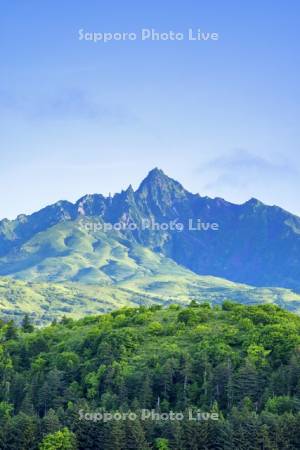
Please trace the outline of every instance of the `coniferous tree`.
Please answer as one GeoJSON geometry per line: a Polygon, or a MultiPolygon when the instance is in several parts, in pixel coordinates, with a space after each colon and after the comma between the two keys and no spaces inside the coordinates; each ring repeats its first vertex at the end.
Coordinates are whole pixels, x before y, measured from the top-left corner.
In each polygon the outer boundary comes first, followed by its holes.
{"type": "Polygon", "coordinates": [[[121,420],[113,420],[108,423],[106,427],[105,450],[122,450],[126,448],[126,438],[125,433],[124,422],[121,420]]]}
{"type": "Polygon", "coordinates": [[[32,333],[34,330],[34,326],[32,324],[28,314],[26,314],[23,319],[22,322],[22,331],[25,333],[32,333]]]}
{"type": "Polygon", "coordinates": [[[5,435],[5,444],[4,448],[8,450],[24,449],[30,449],[34,450],[37,449],[38,441],[38,421],[36,416],[30,415],[30,416],[23,413],[20,413],[13,418],[8,424],[5,435]]]}
{"type": "Polygon", "coordinates": [[[133,420],[128,419],[127,421],[126,419],[126,426],[125,430],[126,436],[126,448],[129,450],[149,450],[150,448],[148,443],[146,439],[145,433],[139,419],[133,420]]]}
{"type": "Polygon", "coordinates": [[[45,435],[53,433],[57,431],[61,428],[61,425],[59,419],[57,415],[53,409],[49,409],[49,410],[45,416],[43,417],[41,426],[42,430],[42,433],[45,435]]]}

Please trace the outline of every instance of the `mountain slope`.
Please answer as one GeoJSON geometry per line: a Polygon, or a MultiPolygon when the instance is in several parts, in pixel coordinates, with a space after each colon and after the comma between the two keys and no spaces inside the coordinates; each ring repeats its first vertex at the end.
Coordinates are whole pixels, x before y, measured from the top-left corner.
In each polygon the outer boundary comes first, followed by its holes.
{"type": "Polygon", "coordinates": [[[250,286],[233,283],[222,279],[206,276],[202,277],[187,271],[181,273],[177,273],[146,276],[110,285],[85,285],[81,283],[46,283],[28,282],[6,278],[0,278],[0,315],[2,319],[8,320],[12,319],[17,322],[21,322],[25,314],[29,315],[32,321],[39,326],[48,324],[54,319],[60,319],[64,316],[75,318],[107,312],[126,306],[149,305],[153,304],[165,306],[171,304],[188,305],[193,300],[199,303],[221,304],[225,299],[249,305],[272,303],[296,313],[300,313],[300,296],[287,289],[271,288],[255,288],[250,286]]]}
{"type": "Polygon", "coordinates": [[[82,226],[79,220],[61,222],[42,232],[38,233],[19,247],[17,252],[13,251],[0,259],[0,276],[12,276],[19,279],[41,282],[78,282],[88,284],[108,285],[129,279],[148,275],[167,274],[185,274],[190,272],[183,267],[178,266],[174,261],[143,246],[117,232],[89,231],[82,226]]]}

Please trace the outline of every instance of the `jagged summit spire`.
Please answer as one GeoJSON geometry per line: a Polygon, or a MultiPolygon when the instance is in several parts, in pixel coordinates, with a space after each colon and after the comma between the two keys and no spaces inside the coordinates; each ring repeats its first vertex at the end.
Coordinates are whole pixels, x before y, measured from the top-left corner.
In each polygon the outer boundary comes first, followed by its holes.
{"type": "Polygon", "coordinates": [[[136,194],[142,198],[147,199],[151,198],[151,199],[159,202],[168,205],[172,204],[174,200],[185,197],[188,193],[183,187],[180,183],[169,177],[159,168],[156,167],[150,171],[145,179],[141,183],[136,193],[136,194]]]}
{"type": "Polygon", "coordinates": [[[148,176],[152,177],[163,176],[165,177],[166,175],[163,171],[163,170],[157,167],[153,168],[153,169],[149,171],[148,176]]]}
{"type": "Polygon", "coordinates": [[[141,185],[144,183],[152,183],[156,181],[170,180],[170,178],[165,174],[163,170],[157,167],[156,167],[151,170],[150,170],[148,174],[144,179],[141,184],[141,185]]]}
{"type": "Polygon", "coordinates": [[[169,177],[165,174],[163,170],[158,168],[157,166],[150,171],[146,177],[141,183],[138,189],[138,191],[140,191],[144,188],[150,185],[153,186],[161,186],[162,188],[166,188],[175,187],[184,190],[184,189],[180,183],[169,177]]]}

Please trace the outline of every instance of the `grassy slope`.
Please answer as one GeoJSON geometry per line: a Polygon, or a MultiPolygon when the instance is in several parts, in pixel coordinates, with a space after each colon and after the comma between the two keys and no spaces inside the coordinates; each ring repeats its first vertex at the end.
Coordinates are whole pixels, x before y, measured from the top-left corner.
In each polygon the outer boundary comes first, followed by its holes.
{"type": "Polygon", "coordinates": [[[25,313],[29,314],[38,325],[48,323],[54,318],[60,318],[64,315],[77,318],[87,315],[107,312],[125,306],[178,303],[185,305],[194,299],[201,302],[208,301],[214,304],[218,304],[227,299],[238,301],[245,304],[264,303],[274,303],[295,312],[300,312],[300,296],[288,290],[282,289],[266,289],[254,288],[244,285],[240,285],[212,277],[201,277],[190,273],[186,275],[170,275],[166,274],[148,277],[137,278],[117,285],[102,286],[96,285],[83,285],[79,283],[57,284],[28,282],[6,278],[0,278],[0,305],[1,317],[7,319],[13,318],[20,322],[25,313]]]}
{"type": "Polygon", "coordinates": [[[0,258],[0,276],[11,276],[18,279],[39,282],[78,282],[86,284],[110,284],[126,280],[133,277],[139,277],[164,273],[180,274],[189,273],[186,269],[179,267],[176,263],[169,259],[129,240],[117,233],[90,232],[80,227],[79,221],[61,223],[35,235],[34,237],[6,256],[0,258]]]}

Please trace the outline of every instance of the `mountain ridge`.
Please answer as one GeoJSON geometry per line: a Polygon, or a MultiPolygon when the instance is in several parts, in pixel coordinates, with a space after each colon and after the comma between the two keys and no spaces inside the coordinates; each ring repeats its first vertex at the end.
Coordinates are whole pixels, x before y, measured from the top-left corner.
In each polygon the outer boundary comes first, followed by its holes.
{"type": "Polygon", "coordinates": [[[272,208],[277,208],[284,212],[285,212],[292,216],[299,218],[299,216],[277,205],[269,205],[254,197],[251,198],[242,203],[237,203],[229,201],[221,197],[216,197],[202,196],[198,193],[193,194],[184,188],[182,184],[166,175],[163,170],[156,167],[149,171],[148,175],[142,180],[135,191],[130,183],[128,188],[116,193],[112,196],[104,196],[103,194],[99,193],[86,194],[82,196],[74,202],[72,202],[66,199],[56,201],[29,214],[22,213],[18,214],[16,218],[12,219],[4,218],[0,219],[0,225],[17,221],[21,223],[40,214],[48,212],[52,209],[56,208],[62,212],[75,214],[78,213],[78,207],[80,207],[82,203],[88,200],[92,200],[99,203],[99,205],[110,203],[113,199],[126,194],[129,192],[136,194],[143,192],[143,188],[153,179],[156,183],[158,179],[164,178],[172,182],[183,190],[191,198],[200,198],[204,200],[218,202],[237,207],[241,207],[247,205],[255,205],[260,204],[272,208]]]}
{"type": "Polygon", "coordinates": [[[90,258],[94,259],[95,248],[100,248],[108,235],[117,247],[125,241],[129,251],[131,246],[138,245],[172,260],[199,275],[210,275],[256,286],[280,287],[300,290],[300,218],[277,206],[268,206],[253,197],[242,204],[235,204],[220,198],[203,197],[189,192],[178,182],[167,176],[161,169],[156,168],[151,170],[135,191],[131,186],[112,197],[106,197],[101,194],[89,194],[82,197],[74,203],[63,200],[48,206],[30,215],[19,215],[17,219],[10,221],[5,219],[0,222],[0,275],[18,276],[19,268],[23,265],[31,266],[46,263],[53,255],[57,258],[55,263],[63,265],[71,252],[78,259],[85,258],[87,245],[89,255],[86,267],[82,266],[80,270],[88,270],[90,258]],[[125,229],[111,232],[106,236],[95,230],[80,229],[81,225],[90,224],[121,223],[125,229]],[[182,223],[185,227],[182,231],[142,228],[145,221],[158,224],[175,222],[182,223]],[[189,221],[208,223],[216,223],[220,226],[217,232],[209,228],[206,232],[187,228],[189,221]],[[57,251],[59,239],[55,233],[64,234],[65,243],[57,251]],[[136,229],[130,231],[129,224],[136,224],[136,229]],[[64,231],[58,232],[59,225],[64,231]],[[70,242],[74,244],[70,250],[70,242]]]}

